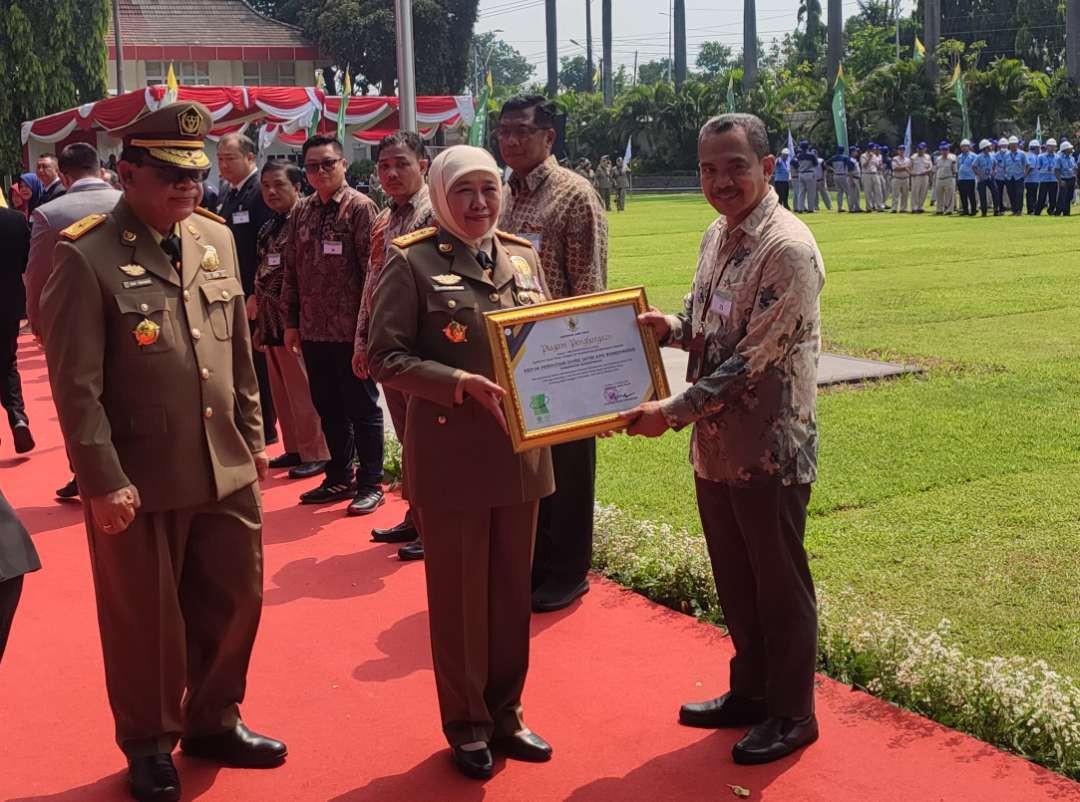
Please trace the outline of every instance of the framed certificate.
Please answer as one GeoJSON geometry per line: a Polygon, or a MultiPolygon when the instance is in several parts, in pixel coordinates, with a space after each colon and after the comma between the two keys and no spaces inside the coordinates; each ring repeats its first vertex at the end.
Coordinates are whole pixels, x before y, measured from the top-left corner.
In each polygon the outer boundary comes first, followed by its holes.
{"type": "Polygon", "coordinates": [[[643,402],[668,397],[669,387],[653,331],[638,326],[637,315],[649,309],[643,287],[635,287],[485,313],[486,323],[498,382],[507,392],[503,404],[515,453],[570,441],[625,426],[619,414],[643,402]]]}

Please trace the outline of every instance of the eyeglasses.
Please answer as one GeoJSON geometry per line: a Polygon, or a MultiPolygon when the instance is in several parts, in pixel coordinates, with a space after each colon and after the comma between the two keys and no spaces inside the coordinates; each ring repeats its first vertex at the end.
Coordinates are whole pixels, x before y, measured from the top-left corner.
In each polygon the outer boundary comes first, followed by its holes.
{"type": "Polygon", "coordinates": [[[499,125],[494,130],[494,134],[499,140],[514,139],[523,140],[542,130],[547,130],[546,128],[530,125],[499,125]]]}
{"type": "Polygon", "coordinates": [[[332,172],[337,165],[343,160],[339,158],[335,159],[326,159],[320,162],[304,163],[304,169],[307,174],[312,175],[322,172],[328,173],[332,172]]]}
{"type": "Polygon", "coordinates": [[[177,167],[172,167],[157,165],[146,165],[153,169],[164,183],[172,185],[180,184],[188,180],[200,184],[208,179],[210,172],[208,169],[188,169],[177,167]]]}

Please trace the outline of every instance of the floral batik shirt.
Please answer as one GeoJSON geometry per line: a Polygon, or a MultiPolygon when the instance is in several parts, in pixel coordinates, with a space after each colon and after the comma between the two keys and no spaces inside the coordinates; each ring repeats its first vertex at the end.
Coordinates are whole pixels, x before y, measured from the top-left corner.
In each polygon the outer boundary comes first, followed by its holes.
{"type": "Polygon", "coordinates": [[[690,351],[687,390],[662,402],[662,412],[674,430],[694,423],[690,458],[698,477],[739,486],[779,479],[784,485],[807,484],[817,479],[816,377],[820,343],[819,295],[825,278],[822,258],[810,229],[780,205],[772,189],[743,223],[729,230],[723,217],[712,224],[703,236],[695,278],[682,313],[668,318],[672,331],[663,344],[690,351]]]}

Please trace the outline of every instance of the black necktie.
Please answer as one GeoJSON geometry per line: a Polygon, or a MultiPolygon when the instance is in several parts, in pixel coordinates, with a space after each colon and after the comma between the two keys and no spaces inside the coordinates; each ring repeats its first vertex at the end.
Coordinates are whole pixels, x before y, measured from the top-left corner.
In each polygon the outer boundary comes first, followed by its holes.
{"type": "Polygon", "coordinates": [[[178,272],[181,267],[182,257],[181,242],[179,237],[174,233],[162,239],[160,244],[162,249],[168,256],[171,263],[178,272]]]}
{"type": "Polygon", "coordinates": [[[483,250],[479,250],[476,256],[476,260],[489,279],[493,277],[494,262],[488,253],[483,250]]]}

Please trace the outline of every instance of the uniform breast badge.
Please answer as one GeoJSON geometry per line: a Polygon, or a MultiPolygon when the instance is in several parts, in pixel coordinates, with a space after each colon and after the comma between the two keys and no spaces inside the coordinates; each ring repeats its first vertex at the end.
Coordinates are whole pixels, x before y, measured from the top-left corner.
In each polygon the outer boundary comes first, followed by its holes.
{"type": "Polygon", "coordinates": [[[516,282],[521,289],[532,290],[539,290],[540,286],[536,277],[534,276],[533,271],[527,260],[520,256],[511,256],[511,263],[515,272],[516,282]]]}
{"type": "Polygon", "coordinates": [[[467,342],[467,326],[457,321],[451,320],[449,324],[443,329],[444,336],[451,342],[456,344],[467,342]]]}
{"type": "Polygon", "coordinates": [[[148,318],[146,318],[138,324],[132,333],[137,343],[141,347],[146,347],[154,344],[158,341],[160,334],[160,326],[148,318]]]}
{"type": "Polygon", "coordinates": [[[147,271],[143,266],[133,263],[119,266],[120,271],[126,275],[133,278],[137,278],[145,275],[147,271]]]}
{"type": "Polygon", "coordinates": [[[452,286],[460,283],[462,280],[460,276],[452,274],[440,274],[432,277],[433,281],[442,286],[452,286]]]}
{"type": "Polygon", "coordinates": [[[200,265],[203,270],[212,271],[220,267],[220,259],[217,251],[214,246],[207,246],[202,257],[200,265]]]}

